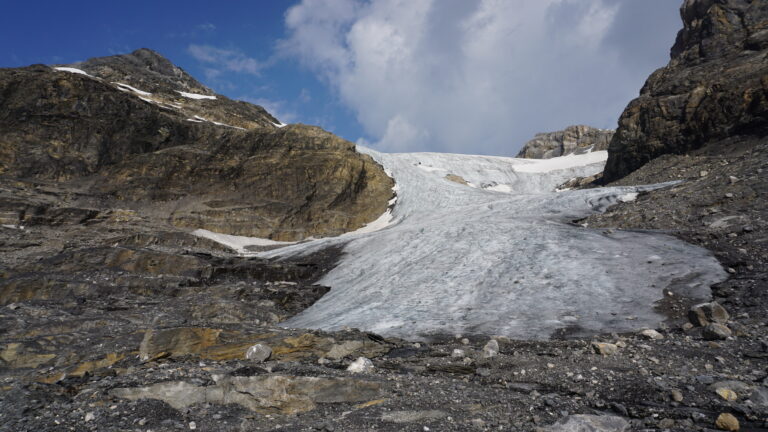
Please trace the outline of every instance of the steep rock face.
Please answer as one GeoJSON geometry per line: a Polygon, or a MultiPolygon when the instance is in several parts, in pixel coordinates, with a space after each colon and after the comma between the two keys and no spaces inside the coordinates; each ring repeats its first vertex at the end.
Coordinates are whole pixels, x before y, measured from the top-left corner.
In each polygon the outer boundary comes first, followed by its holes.
{"type": "MultiPolygon", "coordinates": [[[[272,238],[278,240],[298,240],[311,236],[335,235],[364,226],[386,210],[393,182],[371,158],[356,152],[353,144],[315,127],[300,125],[276,126],[277,121],[259,106],[238,111],[249,124],[247,129],[205,121],[189,121],[188,105],[175,106],[120,88],[107,79],[55,70],[43,65],[17,69],[0,69],[0,181],[29,188],[52,185],[66,197],[55,205],[89,209],[82,214],[113,208],[130,209],[141,217],[191,228],[203,228],[224,233],[272,238]]],[[[56,212],[50,209],[40,209],[20,198],[1,202],[4,220],[17,215],[20,222],[35,214],[56,212]]],[[[210,111],[223,115],[236,111],[242,103],[230,101],[216,94],[216,99],[194,99],[194,110],[208,110],[206,104],[219,102],[210,111]]],[[[201,91],[188,76],[165,60],[160,72],[173,74],[189,85],[183,89],[201,91]]],[[[171,85],[177,81],[157,79],[158,85],[171,85]]],[[[108,68],[115,73],[123,63],[108,68]]]]}
{"type": "Polygon", "coordinates": [[[156,52],[146,48],[142,48],[129,54],[95,58],[82,62],[63,66],[79,69],[112,85],[122,91],[134,94],[163,106],[183,113],[193,120],[200,122],[217,122],[247,129],[258,127],[273,127],[281,123],[261,107],[246,102],[232,100],[222,95],[216,94],[210,89],[200,83],[187,73],[156,52]]]}
{"type": "Polygon", "coordinates": [[[565,130],[547,133],[539,133],[531,140],[526,143],[517,155],[520,158],[545,159],[562,156],[570,154],[580,154],[590,151],[606,150],[615,131],[594,128],[582,125],[568,126],[565,130]]]}
{"type": "Polygon", "coordinates": [[[768,2],[760,0],[686,0],[680,10],[684,25],[671,52],[672,58],[668,65],[652,74],[641,91],[640,97],[632,101],[621,116],[618,129],[609,146],[609,156],[604,175],[604,181],[612,181],[622,177],[662,154],[674,153],[679,154],[735,136],[760,138],[768,134],[768,2]]]}

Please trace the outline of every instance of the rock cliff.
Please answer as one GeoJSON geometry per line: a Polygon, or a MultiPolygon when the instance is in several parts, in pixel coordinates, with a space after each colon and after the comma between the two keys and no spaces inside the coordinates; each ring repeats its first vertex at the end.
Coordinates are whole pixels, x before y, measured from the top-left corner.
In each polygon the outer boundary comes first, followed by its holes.
{"type": "Polygon", "coordinates": [[[516,157],[522,158],[545,159],[572,154],[581,154],[590,151],[606,150],[615,131],[594,128],[582,125],[568,126],[566,129],[561,131],[537,134],[534,138],[526,143],[516,157]]]}
{"type": "Polygon", "coordinates": [[[764,138],[768,132],[768,2],[760,0],[686,0],[680,9],[684,24],[671,51],[671,63],[652,74],[642,89],[640,96],[629,104],[619,120],[619,127],[609,146],[609,157],[604,174],[604,181],[610,182],[625,176],[649,161],[663,154],[681,154],[707,145],[715,147],[720,140],[737,138],[764,138]]]}
{"type": "MultiPolygon", "coordinates": [[[[392,181],[370,157],[357,153],[353,144],[316,127],[296,124],[285,126],[260,107],[218,96],[155,52],[143,49],[131,54],[90,60],[81,64],[56,68],[40,65],[17,69],[0,69],[0,181],[32,190],[45,186],[56,188],[62,196],[51,206],[101,210],[116,208],[130,209],[142,217],[190,228],[203,228],[223,233],[263,237],[278,240],[299,240],[311,236],[337,235],[360,227],[382,215],[392,194],[392,181]]],[[[31,216],[52,211],[18,195],[2,201],[4,222],[27,224],[36,220],[31,216]]]]}

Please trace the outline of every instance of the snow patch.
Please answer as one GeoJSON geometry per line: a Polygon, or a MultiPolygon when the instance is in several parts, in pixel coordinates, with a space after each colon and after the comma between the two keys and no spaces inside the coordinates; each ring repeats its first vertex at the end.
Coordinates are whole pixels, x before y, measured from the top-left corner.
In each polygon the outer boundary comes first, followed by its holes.
{"type": "Polygon", "coordinates": [[[92,78],[96,78],[91,75],[80,69],[68,67],[55,67],[54,69],[58,71],[60,71],[78,74],[87,76],[92,78]]]}
{"type": "Polygon", "coordinates": [[[297,242],[284,242],[261,238],[253,237],[231,235],[218,233],[203,229],[197,229],[191,233],[194,235],[212,240],[227,246],[235,250],[241,254],[251,254],[252,252],[246,249],[249,246],[285,246],[294,244],[297,242]]]}
{"type": "Polygon", "coordinates": [[[595,151],[578,155],[574,154],[548,159],[522,159],[529,162],[516,167],[516,172],[539,173],[545,173],[557,170],[562,170],[582,166],[599,163],[607,161],[608,155],[608,151],[595,151]]]}
{"type": "Polygon", "coordinates": [[[182,96],[190,99],[194,99],[201,100],[203,99],[214,100],[218,98],[216,96],[199,94],[185,92],[181,91],[176,91],[182,96]]]}
{"type": "Polygon", "coordinates": [[[636,192],[630,192],[632,193],[627,193],[619,196],[617,197],[619,201],[624,202],[630,202],[635,201],[639,194],[636,192]]]}
{"type": "Polygon", "coordinates": [[[283,128],[283,127],[287,126],[287,124],[281,123],[271,123],[275,126],[279,128],[283,128]]]}
{"type": "Polygon", "coordinates": [[[144,96],[150,96],[153,94],[152,93],[140,90],[126,84],[117,82],[113,82],[113,84],[117,85],[119,90],[124,91],[129,91],[144,96]]]}
{"type": "MultiPolygon", "coordinates": [[[[199,122],[207,122],[220,126],[228,127],[241,130],[247,130],[244,128],[230,125],[222,123],[207,119],[197,115],[193,117],[199,122]]],[[[196,120],[192,120],[190,121],[194,121],[196,120]]]]}
{"type": "MultiPolygon", "coordinates": [[[[343,234],[339,237],[346,237],[353,236],[359,234],[364,234],[376,232],[386,228],[391,225],[393,217],[390,209],[387,209],[380,217],[375,220],[356,230],[348,233],[343,234]]],[[[396,197],[389,201],[389,205],[393,205],[397,199],[396,197]]]]}

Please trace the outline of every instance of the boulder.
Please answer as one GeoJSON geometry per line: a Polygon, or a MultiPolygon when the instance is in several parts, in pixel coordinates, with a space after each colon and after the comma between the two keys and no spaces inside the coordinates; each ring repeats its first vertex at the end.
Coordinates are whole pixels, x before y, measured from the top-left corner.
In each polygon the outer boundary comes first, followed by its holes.
{"type": "Polygon", "coordinates": [[[728,431],[735,432],[740,430],[740,425],[738,419],[730,413],[723,413],[718,416],[715,422],[715,426],[719,429],[724,431],[728,431]]]}
{"type": "Polygon", "coordinates": [[[726,309],[716,302],[712,302],[708,303],[704,303],[692,306],[689,310],[688,315],[689,320],[693,325],[703,327],[712,322],[721,324],[725,324],[730,317],[726,309]]]}
{"type": "Polygon", "coordinates": [[[374,368],[373,363],[368,359],[364,357],[360,357],[348,366],[347,371],[354,373],[364,373],[371,372],[374,368]]]}
{"type": "Polygon", "coordinates": [[[726,326],[722,324],[712,323],[704,327],[703,334],[704,339],[709,340],[724,340],[731,336],[732,334],[731,330],[726,326]]]}
{"type": "Polygon", "coordinates": [[[591,345],[596,354],[599,354],[603,356],[615,355],[618,351],[618,346],[614,344],[608,343],[592,342],[591,345]]]}
{"type": "Polygon", "coordinates": [[[269,346],[261,344],[256,344],[248,348],[245,355],[246,359],[254,361],[259,363],[268,360],[272,354],[272,350],[269,346]]]}

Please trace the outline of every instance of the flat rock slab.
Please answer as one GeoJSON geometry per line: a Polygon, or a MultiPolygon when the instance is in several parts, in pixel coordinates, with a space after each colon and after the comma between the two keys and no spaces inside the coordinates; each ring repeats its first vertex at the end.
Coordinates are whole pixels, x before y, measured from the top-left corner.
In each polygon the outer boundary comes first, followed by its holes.
{"type": "Polygon", "coordinates": [[[159,399],[178,409],[185,408],[198,403],[237,404],[255,412],[266,413],[295,414],[312,410],[320,403],[366,402],[375,399],[380,395],[380,386],[376,382],[344,378],[299,377],[275,375],[271,376],[235,377],[214,376],[215,385],[201,386],[182,381],[157,383],[146,387],[126,388],[116,388],[110,392],[111,396],[127,399],[159,399]]]}

